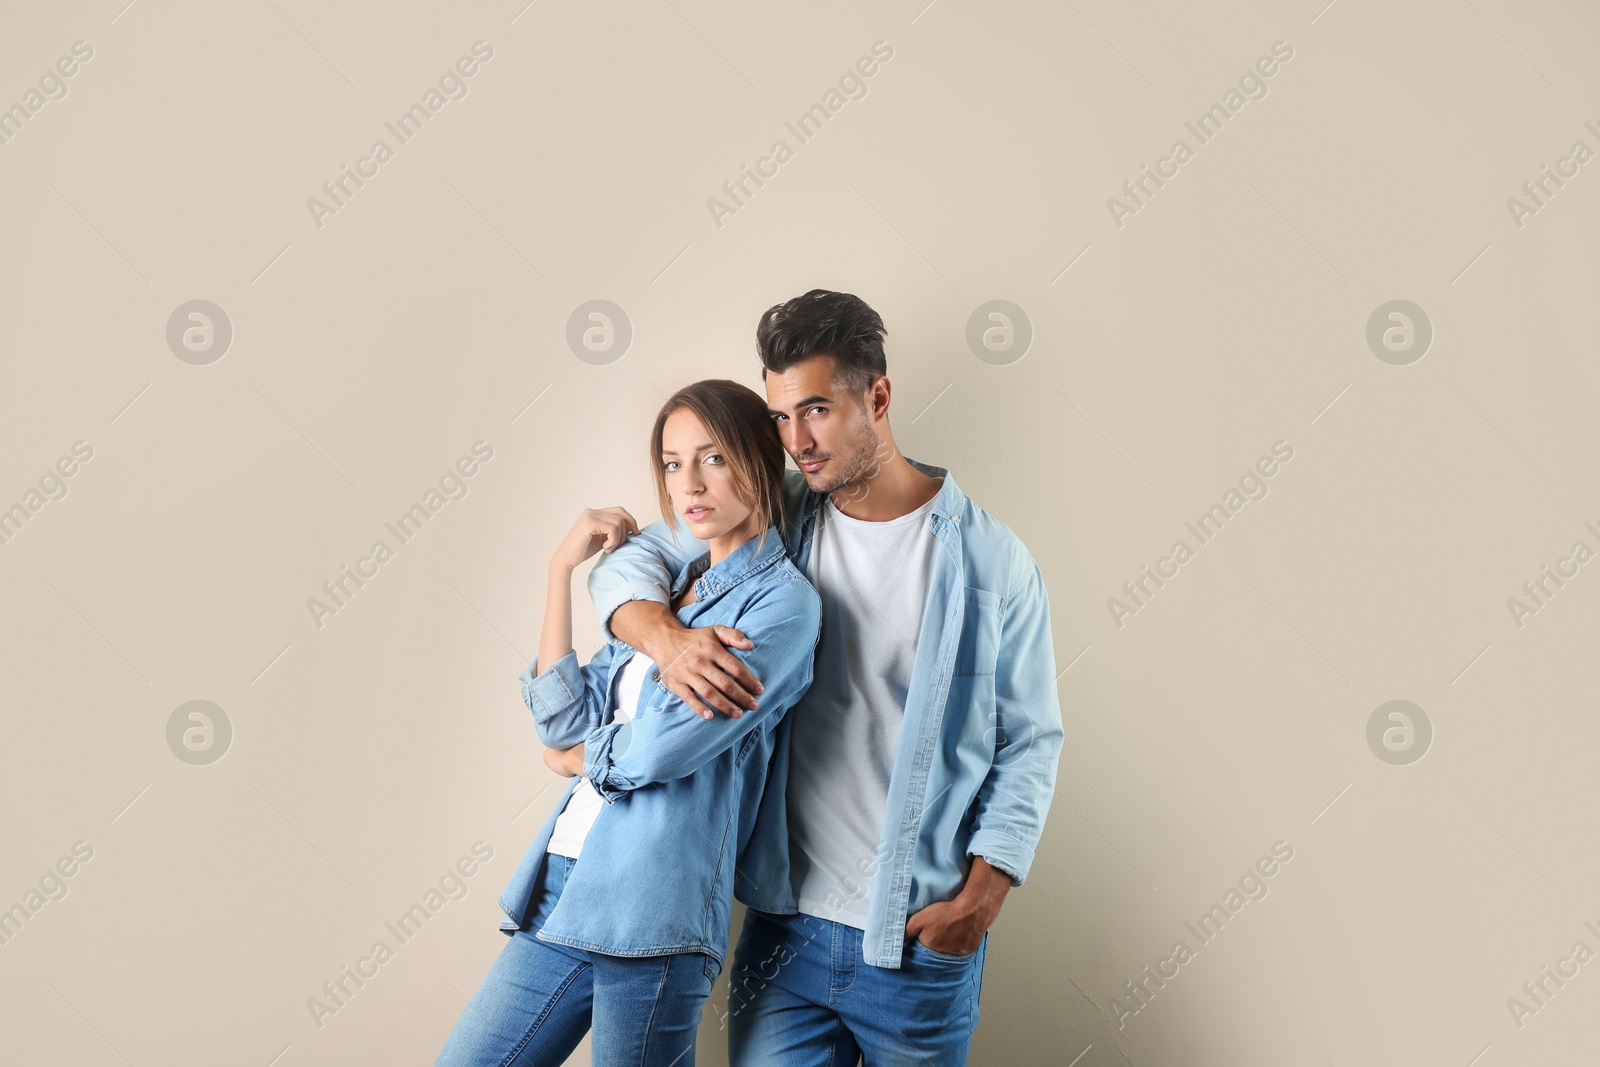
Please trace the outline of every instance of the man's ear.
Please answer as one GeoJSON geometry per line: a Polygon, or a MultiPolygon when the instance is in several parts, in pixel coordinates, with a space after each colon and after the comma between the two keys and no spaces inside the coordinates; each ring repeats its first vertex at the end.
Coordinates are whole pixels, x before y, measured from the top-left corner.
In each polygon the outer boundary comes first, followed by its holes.
{"type": "Polygon", "coordinates": [[[871,413],[874,421],[887,418],[891,396],[891,387],[890,380],[884,375],[876,379],[871,387],[869,398],[871,413]]]}

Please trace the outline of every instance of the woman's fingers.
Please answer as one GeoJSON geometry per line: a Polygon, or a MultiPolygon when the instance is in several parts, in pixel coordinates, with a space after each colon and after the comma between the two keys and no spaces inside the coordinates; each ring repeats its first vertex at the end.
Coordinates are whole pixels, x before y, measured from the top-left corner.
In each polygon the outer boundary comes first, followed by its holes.
{"type": "Polygon", "coordinates": [[[639,533],[638,524],[626,510],[619,506],[589,511],[593,525],[594,534],[602,538],[602,550],[608,553],[625,542],[628,536],[639,533]]]}
{"type": "Polygon", "coordinates": [[[624,531],[629,534],[638,534],[640,531],[639,523],[624,508],[618,507],[615,509],[624,521],[624,531]]]}

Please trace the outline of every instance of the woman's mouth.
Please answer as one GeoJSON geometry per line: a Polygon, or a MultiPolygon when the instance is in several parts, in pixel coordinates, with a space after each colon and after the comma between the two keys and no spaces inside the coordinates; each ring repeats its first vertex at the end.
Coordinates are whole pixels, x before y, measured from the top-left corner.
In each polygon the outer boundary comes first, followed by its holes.
{"type": "Polygon", "coordinates": [[[702,505],[697,505],[686,509],[684,513],[686,517],[691,520],[697,520],[706,518],[714,509],[708,506],[702,505]]]}

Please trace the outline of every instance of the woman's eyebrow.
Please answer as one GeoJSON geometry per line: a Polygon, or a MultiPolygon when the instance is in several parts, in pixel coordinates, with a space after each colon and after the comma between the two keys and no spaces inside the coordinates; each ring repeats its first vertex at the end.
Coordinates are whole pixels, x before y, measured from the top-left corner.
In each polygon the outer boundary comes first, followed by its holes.
{"type": "MultiPolygon", "coordinates": [[[[695,453],[715,449],[716,445],[712,442],[707,442],[695,447],[695,453]]],[[[663,449],[662,456],[670,456],[677,457],[679,453],[669,450],[663,449]]]]}

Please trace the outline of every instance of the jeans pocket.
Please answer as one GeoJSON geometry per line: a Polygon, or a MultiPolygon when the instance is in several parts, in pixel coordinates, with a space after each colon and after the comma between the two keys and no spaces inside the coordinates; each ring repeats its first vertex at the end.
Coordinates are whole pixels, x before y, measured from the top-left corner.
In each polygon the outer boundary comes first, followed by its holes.
{"type": "Polygon", "coordinates": [[[977,951],[962,955],[946,953],[935,950],[917,940],[913,939],[910,943],[914,955],[919,955],[940,963],[960,965],[964,965],[972,961],[977,955],[977,951]]]}
{"type": "Polygon", "coordinates": [[[704,958],[704,972],[709,981],[714,984],[722,969],[722,964],[709,954],[702,954],[704,958]]]}

